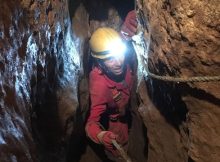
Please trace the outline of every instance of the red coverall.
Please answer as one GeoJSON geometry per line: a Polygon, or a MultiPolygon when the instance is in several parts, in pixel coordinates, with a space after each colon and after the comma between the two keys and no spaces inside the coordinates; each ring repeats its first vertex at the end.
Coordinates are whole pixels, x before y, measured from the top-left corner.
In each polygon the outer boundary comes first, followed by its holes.
{"type": "MultiPolygon", "coordinates": [[[[128,140],[128,125],[127,121],[122,119],[125,117],[126,109],[127,109],[131,90],[133,82],[132,74],[128,65],[127,68],[125,78],[123,83],[119,83],[115,82],[107,77],[98,67],[94,67],[90,74],[89,85],[90,91],[91,105],[90,114],[87,121],[86,126],[86,132],[88,137],[96,143],[100,144],[101,142],[96,136],[102,131],[104,131],[102,124],[100,121],[102,115],[105,113],[108,115],[106,119],[108,123],[108,128],[104,128],[112,132],[119,137],[116,138],[117,142],[123,146],[127,144],[128,140]]],[[[118,155],[117,151],[113,148],[105,148],[111,153],[116,156],[118,155]]]]}

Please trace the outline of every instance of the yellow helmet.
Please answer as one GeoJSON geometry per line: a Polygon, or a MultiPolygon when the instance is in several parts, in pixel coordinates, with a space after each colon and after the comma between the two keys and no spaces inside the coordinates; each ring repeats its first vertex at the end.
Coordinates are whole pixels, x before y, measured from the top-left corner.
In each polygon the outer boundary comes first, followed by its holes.
{"type": "Polygon", "coordinates": [[[92,35],[90,41],[89,41],[92,52],[92,56],[96,58],[103,59],[114,56],[118,56],[125,53],[125,46],[122,42],[122,40],[118,32],[111,28],[105,27],[101,27],[103,28],[98,28],[92,35]]]}

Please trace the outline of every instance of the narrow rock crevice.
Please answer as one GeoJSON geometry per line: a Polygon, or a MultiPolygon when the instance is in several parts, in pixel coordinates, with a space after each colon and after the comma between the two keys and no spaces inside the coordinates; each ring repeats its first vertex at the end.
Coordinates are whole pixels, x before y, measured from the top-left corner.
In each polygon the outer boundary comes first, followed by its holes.
{"type": "Polygon", "coordinates": [[[139,32],[143,32],[141,39],[147,45],[140,47],[140,51],[135,53],[133,45],[128,43],[131,56],[130,59],[134,73],[137,77],[133,91],[131,104],[132,114],[128,153],[133,162],[161,162],[165,161],[192,162],[219,162],[220,142],[220,90],[219,80],[199,82],[179,82],[163,80],[164,76],[172,77],[185,78],[197,76],[203,77],[208,76],[219,76],[220,66],[220,39],[219,0],[190,1],[178,0],[145,0],[141,1],[125,0],[56,0],[52,1],[38,0],[24,0],[20,1],[2,0],[0,4],[0,148],[0,162],[101,162],[105,155],[86,137],[84,128],[90,105],[88,89],[88,76],[91,69],[91,59],[88,41],[92,33],[99,27],[107,26],[119,30],[128,12],[134,8],[135,3],[139,5],[135,9],[141,9],[141,15],[143,19],[138,21],[145,27],[139,28],[139,32]],[[163,76],[159,80],[142,69],[148,67],[150,72],[156,75],[163,76]]]}

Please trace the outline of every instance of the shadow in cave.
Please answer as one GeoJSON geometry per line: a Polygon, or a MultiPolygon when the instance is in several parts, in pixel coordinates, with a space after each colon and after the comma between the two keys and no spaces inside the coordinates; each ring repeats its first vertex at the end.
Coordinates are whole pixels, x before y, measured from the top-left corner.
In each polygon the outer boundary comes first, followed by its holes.
{"type": "Polygon", "coordinates": [[[73,132],[72,133],[69,141],[67,145],[67,162],[76,162],[80,161],[82,154],[84,154],[86,149],[87,143],[87,141],[84,129],[84,121],[82,113],[81,115],[81,111],[78,106],[76,113],[75,118],[73,122],[74,124],[73,128],[73,132]]]}
{"type": "Polygon", "coordinates": [[[186,162],[196,162],[190,157],[188,157],[188,161],[186,162]]]}
{"type": "Polygon", "coordinates": [[[119,15],[123,20],[129,11],[134,9],[134,0],[119,0],[121,1],[115,0],[84,0],[84,5],[86,9],[89,14],[90,20],[104,20],[108,19],[108,10],[112,7],[113,7],[118,11],[119,15]]]}
{"type": "Polygon", "coordinates": [[[122,19],[126,19],[125,18],[128,12],[134,9],[134,7],[135,3],[134,5],[135,0],[119,0],[121,1],[115,0],[106,0],[113,5],[111,6],[114,6],[117,11],[118,11],[119,15],[122,19]]]}
{"type": "Polygon", "coordinates": [[[199,99],[207,101],[216,105],[220,106],[220,99],[211,94],[206,92],[207,91],[201,90],[203,89],[192,88],[186,84],[183,84],[181,87],[181,89],[183,93],[183,95],[189,94],[190,95],[199,99]]]}
{"type": "Polygon", "coordinates": [[[128,51],[126,59],[127,63],[131,66],[132,72],[134,76],[134,86],[132,90],[130,105],[131,116],[132,121],[131,122],[131,127],[129,131],[129,143],[128,154],[132,159],[132,161],[142,162],[143,161],[147,161],[148,157],[148,144],[147,129],[138,111],[138,107],[142,104],[140,98],[136,92],[137,86],[137,61],[137,56],[132,44],[132,42],[127,42],[128,51]]]}
{"type": "Polygon", "coordinates": [[[33,107],[32,117],[31,121],[34,139],[35,139],[39,157],[40,161],[44,162],[48,162],[57,161],[63,157],[62,146],[63,146],[61,138],[61,128],[58,119],[59,119],[58,114],[58,108],[57,97],[55,92],[57,88],[57,79],[55,73],[56,60],[51,53],[51,56],[47,56],[46,60],[50,60],[46,63],[47,67],[46,71],[49,75],[45,78],[44,69],[39,62],[37,65],[37,78],[32,78],[31,82],[32,90],[31,98],[33,107]]]}
{"type": "MultiPolygon", "coordinates": [[[[106,155],[104,151],[104,146],[100,145],[101,144],[96,144],[87,137],[84,130],[85,126],[85,123],[83,118],[81,117],[84,115],[77,113],[76,118],[77,116],[78,120],[75,120],[74,123],[74,130],[71,136],[71,138],[68,144],[67,151],[67,157],[66,162],[78,162],[80,161],[82,157],[86,152],[87,147],[90,147],[98,158],[103,162],[112,162],[106,155]]],[[[92,156],[90,160],[94,160],[92,156]]],[[[86,114],[87,117],[90,114],[86,114]]],[[[90,151],[89,153],[91,153],[90,151]]]]}
{"type": "Polygon", "coordinates": [[[88,139],[86,136],[85,129],[85,125],[86,119],[88,115],[88,111],[90,103],[89,100],[88,78],[88,77],[90,69],[91,71],[92,61],[90,56],[89,45],[89,39],[86,39],[84,44],[83,51],[83,56],[82,60],[83,64],[84,73],[83,77],[82,75],[78,84],[78,97],[79,105],[77,108],[75,118],[73,122],[74,123],[73,130],[72,134],[71,135],[70,140],[67,147],[67,162],[78,162],[82,159],[81,158],[86,151],[86,149],[89,143],[88,139]]]}
{"type": "Polygon", "coordinates": [[[187,108],[184,102],[182,101],[181,96],[181,90],[179,86],[179,85],[176,84],[171,82],[166,82],[158,80],[154,80],[150,79],[146,82],[147,87],[149,90],[149,96],[155,105],[156,107],[169,123],[174,126],[175,129],[179,131],[179,127],[182,123],[186,121],[186,115],[188,112],[187,108]]]}
{"type": "Polygon", "coordinates": [[[68,3],[68,8],[71,22],[72,22],[72,18],[74,15],[76,10],[80,5],[82,1],[83,0],[69,0],[68,3]]]}
{"type": "MultiPolygon", "coordinates": [[[[220,105],[220,99],[217,98],[213,95],[201,89],[193,88],[189,86],[189,85],[185,83],[167,82],[162,81],[158,80],[150,79],[146,82],[146,84],[149,90],[149,95],[156,106],[161,113],[170,124],[171,124],[178,130],[179,124],[180,126],[182,122],[186,121],[186,115],[188,112],[188,110],[184,102],[181,97],[185,95],[190,95],[199,99],[207,101],[216,105],[220,105]]],[[[159,64],[158,67],[160,72],[163,73],[165,72],[165,68],[164,70],[165,65],[159,64]]],[[[153,66],[153,62],[149,62],[151,66],[153,66]]]]}
{"type": "Polygon", "coordinates": [[[88,143],[89,145],[95,153],[99,158],[99,160],[100,158],[102,162],[115,162],[109,159],[108,158],[106,155],[105,151],[104,150],[104,146],[97,144],[96,144],[92,141],[88,139],[88,143]]]}
{"type": "Polygon", "coordinates": [[[113,0],[73,0],[69,0],[68,8],[71,21],[72,21],[72,17],[73,17],[78,7],[79,7],[82,3],[89,15],[89,19],[91,20],[95,20],[102,21],[108,19],[108,10],[113,6],[118,12],[120,17],[123,19],[125,18],[128,12],[134,9],[134,0],[119,0],[121,1],[113,0]]]}
{"type": "Polygon", "coordinates": [[[181,123],[186,121],[186,115],[188,112],[188,110],[185,104],[182,100],[181,96],[188,95],[190,95],[199,99],[204,100],[219,106],[220,104],[220,99],[217,98],[213,95],[201,89],[193,88],[188,85],[184,83],[178,83],[180,84],[170,82],[166,82],[157,80],[153,80],[149,79],[146,84],[149,90],[149,95],[151,98],[153,102],[161,113],[170,124],[172,124],[178,131],[181,124],[181,123]]]}
{"type": "MultiPolygon", "coordinates": [[[[136,120],[140,120],[138,122],[140,123],[142,134],[142,136],[141,136],[143,139],[142,143],[144,143],[143,147],[142,145],[143,149],[142,155],[144,155],[144,159],[145,157],[147,161],[148,157],[148,146],[149,142],[148,135],[148,130],[146,126],[143,121],[142,117],[140,115],[138,111],[136,114],[136,117],[137,115],[136,120]]],[[[138,105],[135,107],[138,107],[142,104],[144,103],[139,95],[140,94],[135,94],[136,100],[135,98],[135,103],[138,105]]],[[[140,138],[141,137],[137,138],[140,139],[140,138]]],[[[137,139],[135,141],[136,143],[137,139]]],[[[136,109],[138,108],[134,108],[136,109]]],[[[137,86],[137,83],[136,84],[137,86]]],[[[135,137],[136,138],[136,135],[135,137]]],[[[140,147],[140,144],[139,145],[140,147]]]]}
{"type": "Polygon", "coordinates": [[[83,5],[88,13],[89,14],[89,18],[90,20],[93,19],[101,21],[104,20],[108,19],[108,9],[110,8],[109,3],[105,0],[74,0],[69,0],[68,9],[69,7],[69,13],[71,21],[77,9],[80,5],[83,5]]]}
{"type": "Polygon", "coordinates": [[[89,146],[94,152],[99,159],[100,159],[104,162],[111,162],[113,161],[109,160],[105,154],[104,149],[102,145],[96,144],[90,140],[84,135],[86,134],[81,135],[77,132],[75,133],[73,133],[72,137],[71,135],[71,140],[70,140],[67,154],[67,158],[66,162],[79,162],[80,160],[84,153],[85,155],[86,147],[88,147],[89,146]]]}
{"type": "Polygon", "coordinates": [[[145,143],[143,151],[143,154],[146,158],[147,160],[148,156],[148,148],[149,140],[147,136],[147,127],[143,124],[145,123],[142,123],[143,137],[147,137],[145,138],[144,139],[145,143]]]}

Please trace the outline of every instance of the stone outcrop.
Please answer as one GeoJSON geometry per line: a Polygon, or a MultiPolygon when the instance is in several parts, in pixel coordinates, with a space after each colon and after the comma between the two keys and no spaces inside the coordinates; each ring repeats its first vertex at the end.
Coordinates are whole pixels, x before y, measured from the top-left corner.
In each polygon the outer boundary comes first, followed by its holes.
{"type": "Polygon", "coordinates": [[[81,64],[78,54],[77,45],[73,40],[73,34],[69,17],[68,4],[66,0],[62,1],[32,1],[26,0],[20,1],[2,0],[0,6],[0,95],[0,128],[0,161],[5,162],[17,161],[22,162],[43,161],[47,162],[52,161],[60,161],[65,159],[63,148],[65,141],[73,130],[73,125],[75,112],[78,106],[77,91],[78,77],[81,64]]]}
{"type": "MultiPolygon", "coordinates": [[[[145,122],[147,129],[149,142],[148,151],[148,162],[159,161],[193,161],[204,162],[211,161],[215,162],[219,161],[220,135],[219,128],[220,118],[220,85],[219,81],[205,82],[182,83],[176,82],[169,82],[161,80],[153,79],[150,76],[146,83],[142,83],[139,91],[143,105],[139,109],[145,122]]],[[[148,61],[149,71],[160,76],[170,76],[184,78],[198,76],[219,76],[220,66],[220,43],[220,23],[219,19],[220,15],[220,8],[218,0],[205,1],[185,1],[165,0],[157,1],[145,0],[142,5],[147,25],[146,37],[150,38],[148,55],[149,59],[148,61]]]]}

